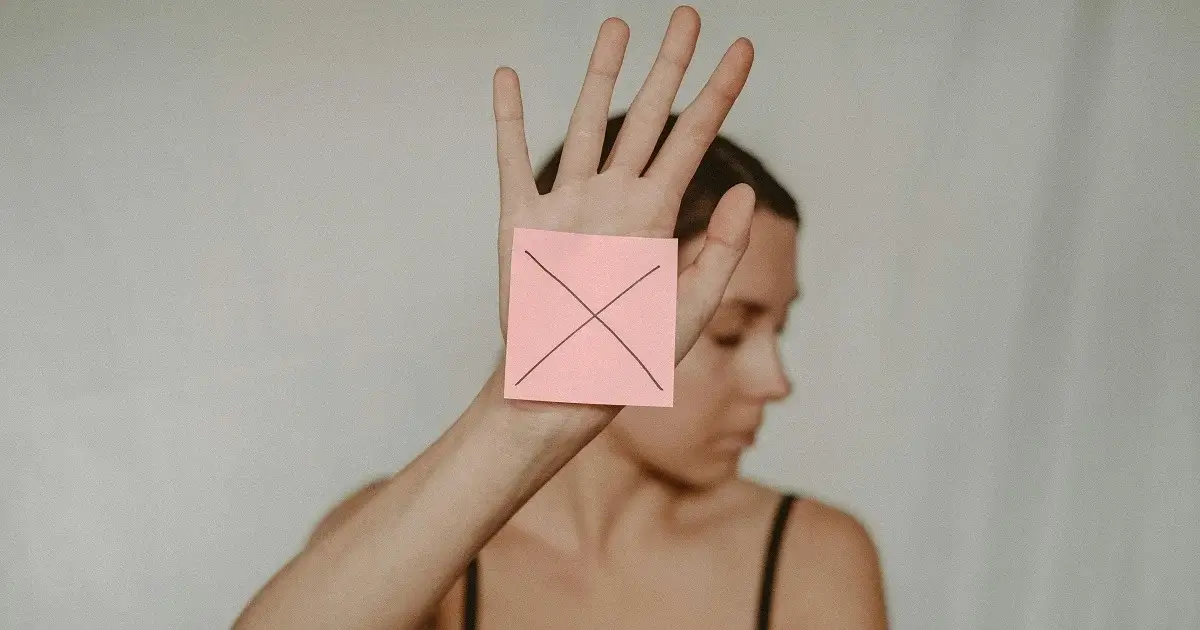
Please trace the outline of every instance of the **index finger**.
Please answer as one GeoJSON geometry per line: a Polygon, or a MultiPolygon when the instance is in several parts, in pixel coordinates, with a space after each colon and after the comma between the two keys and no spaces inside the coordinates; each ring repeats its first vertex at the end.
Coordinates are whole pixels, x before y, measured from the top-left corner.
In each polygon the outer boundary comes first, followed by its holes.
{"type": "Polygon", "coordinates": [[[671,132],[645,175],[662,181],[669,190],[681,197],[705,154],[745,84],[753,61],[754,52],[752,43],[744,37],[735,41],[726,52],[706,84],[694,100],[679,116],[671,132]]]}
{"type": "Polygon", "coordinates": [[[493,104],[495,121],[500,193],[503,210],[510,205],[536,197],[537,193],[526,138],[523,107],[519,79],[515,71],[508,67],[499,67],[493,75],[493,104]]]}

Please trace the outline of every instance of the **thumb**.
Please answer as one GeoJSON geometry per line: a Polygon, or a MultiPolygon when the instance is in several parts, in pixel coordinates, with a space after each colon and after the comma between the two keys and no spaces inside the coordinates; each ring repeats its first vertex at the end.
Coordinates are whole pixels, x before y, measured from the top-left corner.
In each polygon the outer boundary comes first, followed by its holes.
{"type": "Polygon", "coordinates": [[[704,236],[704,242],[698,257],[680,272],[678,283],[676,358],[677,364],[692,346],[713,315],[721,300],[730,278],[747,247],[756,198],[754,191],[748,184],[741,183],[727,190],[716,206],[704,236]]]}

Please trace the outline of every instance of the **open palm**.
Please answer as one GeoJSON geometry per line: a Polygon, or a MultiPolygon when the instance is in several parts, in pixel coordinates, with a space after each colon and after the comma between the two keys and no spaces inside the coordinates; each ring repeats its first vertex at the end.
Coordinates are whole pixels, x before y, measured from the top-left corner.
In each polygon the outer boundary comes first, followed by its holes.
{"type": "MultiPolygon", "coordinates": [[[[701,20],[693,8],[684,6],[674,10],[661,47],[646,81],[636,95],[604,166],[599,165],[613,90],[630,34],[625,22],[611,17],[601,25],[578,102],[572,113],[556,180],[550,193],[539,195],[528,154],[519,81],[512,68],[498,68],[493,80],[501,206],[499,230],[500,317],[502,332],[507,333],[508,291],[513,227],[608,235],[671,238],[684,191],[747,79],[754,52],[749,40],[739,39],[730,46],[699,95],[682,113],[652,164],[647,167],[695,49],[701,20]]],[[[693,263],[681,269],[679,277],[676,348],[676,362],[686,354],[717,307],[727,283],[746,246],[755,197],[751,187],[742,184],[730,189],[719,201],[705,235],[703,250],[693,263]]]]}

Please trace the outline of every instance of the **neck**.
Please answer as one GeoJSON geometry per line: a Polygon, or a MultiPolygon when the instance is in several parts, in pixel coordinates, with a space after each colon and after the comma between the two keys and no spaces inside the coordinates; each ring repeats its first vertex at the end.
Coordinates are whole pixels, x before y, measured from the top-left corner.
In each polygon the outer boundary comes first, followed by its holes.
{"type": "Polygon", "coordinates": [[[607,429],[599,435],[555,475],[512,519],[521,529],[534,534],[565,553],[579,556],[589,562],[602,563],[614,555],[614,550],[627,552],[663,536],[664,525],[668,523],[685,495],[681,490],[651,475],[629,455],[623,452],[607,429]]]}

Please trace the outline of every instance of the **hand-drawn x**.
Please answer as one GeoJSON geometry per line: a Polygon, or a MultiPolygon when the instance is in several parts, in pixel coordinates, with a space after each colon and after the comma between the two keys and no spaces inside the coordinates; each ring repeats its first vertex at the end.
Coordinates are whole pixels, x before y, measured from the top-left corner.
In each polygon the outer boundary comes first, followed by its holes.
{"type": "Polygon", "coordinates": [[[591,316],[570,333],[527,371],[514,385],[519,385],[526,377],[560,347],[593,320],[600,322],[639,364],[656,387],[662,392],[662,388],[646,366],[619,336],[599,315],[662,265],[657,265],[646,273],[598,310],[594,311],[568,286],[550,271],[527,250],[524,250],[526,254],[546,273],[563,287],[589,312],[591,316]]]}

